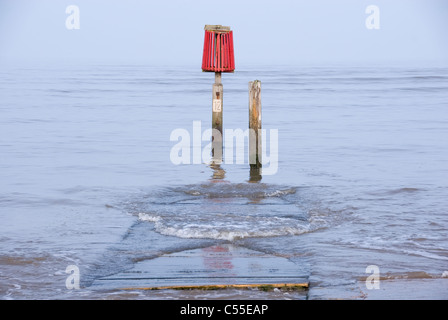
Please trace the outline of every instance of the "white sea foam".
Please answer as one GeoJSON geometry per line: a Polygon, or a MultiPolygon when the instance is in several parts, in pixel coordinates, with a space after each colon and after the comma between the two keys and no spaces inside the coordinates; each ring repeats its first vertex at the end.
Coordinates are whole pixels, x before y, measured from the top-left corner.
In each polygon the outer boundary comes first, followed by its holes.
{"type": "Polygon", "coordinates": [[[139,220],[143,221],[156,222],[160,220],[161,218],[161,217],[145,213],[139,213],[138,216],[139,220]]]}
{"type": "Polygon", "coordinates": [[[139,213],[139,220],[154,223],[155,231],[161,234],[183,238],[212,239],[234,241],[232,240],[253,237],[273,237],[289,235],[299,235],[319,228],[306,222],[298,221],[294,219],[271,217],[264,217],[260,218],[254,217],[241,217],[232,223],[228,217],[216,217],[210,221],[202,221],[198,220],[194,222],[188,219],[167,219],[153,214],[139,213]]]}
{"type": "Polygon", "coordinates": [[[296,189],[295,188],[291,188],[289,189],[281,190],[277,190],[270,192],[265,193],[266,196],[269,197],[274,197],[286,195],[290,194],[294,194],[296,191],[296,189]]]}
{"type": "Polygon", "coordinates": [[[273,230],[256,230],[252,231],[244,230],[223,230],[203,228],[185,228],[179,229],[172,227],[167,227],[162,224],[156,225],[156,230],[162,234],[170,236],[174,236],[182,238],[214,239],[232,241],[245,238],[266,237],[272,237],[290,235],[298,235],[307,232],[308,228],[298,228],[286,227],[273,230]]]}

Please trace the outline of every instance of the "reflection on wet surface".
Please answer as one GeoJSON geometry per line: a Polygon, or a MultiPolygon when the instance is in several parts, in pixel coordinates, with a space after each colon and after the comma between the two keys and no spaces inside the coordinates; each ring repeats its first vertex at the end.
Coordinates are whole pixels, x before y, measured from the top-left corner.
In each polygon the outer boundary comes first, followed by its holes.
{"type": "Polygon", "coordinates": [[[308,275],[295,263],[285,258],[272,255],[230,244],[221,244],[208,247],[188,250],[162,255],[155,258],[137,262],[132,268],[109,276],[96,279],[89,288],[90,290],[123,289],[129,290],[136,289],[148,290],[161,289],[221,289],[234,287],[243,288],[257,288],[265,290],[283,289],[290,290],[302,290],[308,287],[308,275]]]}

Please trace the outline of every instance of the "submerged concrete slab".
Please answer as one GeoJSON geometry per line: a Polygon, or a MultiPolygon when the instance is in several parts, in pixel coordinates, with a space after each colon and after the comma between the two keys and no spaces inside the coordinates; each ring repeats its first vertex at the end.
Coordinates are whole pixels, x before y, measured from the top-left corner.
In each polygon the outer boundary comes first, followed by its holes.
{"type": "Polygon", "coordinates": [[[185,289],[201,289],[205,290],[231,288],[259,288],[267,290],[275,288],[292,290],[308,288],[308,275],[304,274],[295,263],[285,258],[267,254],[241,247],[228,244],[190,250],[163,255],[159,257],[139,262],[130,270],[95,280],[90,289],[100,289],[109,290],[113,289],[130,290],[185,289]]]}

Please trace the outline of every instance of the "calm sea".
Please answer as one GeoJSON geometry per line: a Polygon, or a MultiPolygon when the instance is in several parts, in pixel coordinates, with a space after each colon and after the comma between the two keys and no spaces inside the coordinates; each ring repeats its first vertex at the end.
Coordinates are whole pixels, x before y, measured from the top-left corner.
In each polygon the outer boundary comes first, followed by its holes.
{"type": "Polygon", "coordinates": [[[249,165],[225,163],[218,169],[207,164],[174,165],[170,159],[170,151],[177,142],[169,139],[174,129],[184,129],[193,135],[193,121],[200,121],[203,131],[210,127],[213,74],[201,72],[197,67],[155,67],[140,65],[92,65],[70,66],[2,66],[0,79],[0,299],[181,299],[185,298],[242,299],[326,299],[407,298],[448,299],[448,68],[423,66],[242,67],[233,74],[224,74],[224,128],[245,130],[248,125],[248,82],[259,79],[262,83],[263,129],[278,129],[278,173],[264,176],[258,183],[249,183],[249,165]],[[104,291],[91,289],[95,279],[130,269],[137,262],[184,250],[229,244],[287,258],[309,275],[310,289],[305,293],[248,290],[198,291],[104,291]],[[81,286],[80,290],[68,290],[66,269],[70,264],[80,268],[81,286]],[[378,266],[382,289],[374,291],[366,288],[367,266],[378,266]]]}

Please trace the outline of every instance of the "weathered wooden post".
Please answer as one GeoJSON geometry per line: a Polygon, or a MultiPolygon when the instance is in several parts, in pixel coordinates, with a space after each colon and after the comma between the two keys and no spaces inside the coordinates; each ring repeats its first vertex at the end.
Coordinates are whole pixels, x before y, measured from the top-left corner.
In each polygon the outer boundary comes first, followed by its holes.
{"type": "Polygon", "coordinates": [[[214,162],[221,162],[223,151],[223,95],[222,72],[234,72],[235,67],[233,43],[233,33],[229,27],[218,25],[205,25],[204,49],[203,53],[202,70],[205,72],[215,72],[215,81],[212,92],[212,127],[213,131],[212,142],[212,156],[214,162]]]}
{"type": "Polygon", "coordinates": [[[222,160],[223,146],[223,86],[221,82],[221,72],[215,72],[215,83],[213,84],[212,107],[212,157],[214,161],[218,161],[222,160]]]}
{"type": "Polygon", "coordinates": [[[253,81],[249,82],[249,153],[250,175],[250,181],[257,181],[261,180],[262,156],[262,142],[261,131],[262,123],[261,100],[261,82],[258,80],[253,81]]]}

